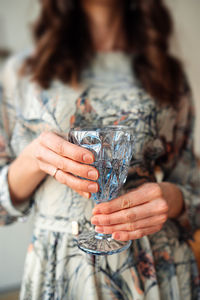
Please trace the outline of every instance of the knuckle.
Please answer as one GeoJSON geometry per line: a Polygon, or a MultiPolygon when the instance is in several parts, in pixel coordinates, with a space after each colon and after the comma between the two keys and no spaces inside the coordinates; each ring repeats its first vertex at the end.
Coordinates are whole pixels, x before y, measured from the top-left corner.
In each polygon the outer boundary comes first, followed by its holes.
{"type": "Polygon", "coordinates": [[[158,208],[159,212],[163,213],[167,213],[168,211],[168,206],[165,200],[164,199],[160,199],[158,208]]]}
{"type": "Polygon", "coordinates": [[[44,167],[44,163],[43,165],[40,161],[38,163],[40,170],[46,172],[46,168],[44,167]]]}
{"type": "Polygon", "coordinates": [[[133,223],[128,223],[128,230],[130,231],[134,231],[136,227],[135,226],[133,223]]]}
{"type": "Polygon", "coordinates": [[[49,136],[49,132],[47,131],[45,131],[41,133],[38,139],[39,139],[39,141],[43,143],[47,138],[49,136]]]}
{"type": "Polygon", "coordinates": [[[127,223],[131,223],[131,222],[133,218],[132,219],[132,214],[128,211],[126,212],[125,210],[124,215],[125,213],[125,218],[127,222],[127,223]]]}
{"type": "Polygon", "coordinates": [[[82,159],[85,152],[84,148],[75,144],[73,144],[67,141],[65,141],[64,140],[63,145],[66,145],[67,150],[68,148],[70,160],[71,159],[75,160],[73,161],[83,162],[83,160],[82,159]]]}
{"type": "Polygon", "coordinates": [[[130,207],[130,201],[129,197],[127,198],[128,197],[124,197],[121,202],[121,209],[131,208],[130,207]]]}
{"type": "Polygon", "coordinates": [[[57,168],[61,170],[65,170],[64,169],[66,170],[64,162],[62,159],[59,159],[57,163],[57,168]]]}
{"type": "Polygon", "coordinates": [[[137,214],[133,208],[131,211],[127,211],[127,217],[129,218],[127,219],[131,221],[131,223],[136,220],[137,220],[137,214]]]}
{"type": "Polygon", "coordinates": [[[111,205],[108,204],[110,203],[106,204],[105,203],[104,209],[105,213],[109,214],[112,213],[112,209],[111,205]]]}
{"type": "Polygon", "coordinates": [[[42,160],[43,156],[43,152],[41,147],[37,147],[35,152],[35,156],[37,160],[42,160]]]}
{"type": "Polygon", "coordinates": [[[64,143],[61,139],[56,145],[56,150],[58,153],[59,154],[63,156],[64,152],[64,143]]]}
{"type": "Polygon", "coordinates": [[[155,196],[155,197],[160,198],[162,197],[162,190],[160,186],[158,185],[160,184],[154,183],[152,185],[152,189],[155,196]]]}
{"type": "Polygon", "coordinates": [[[111,225],[112,222],[111,221],[109,216],[107,215],[104,216],[104,220],[106,224],[107,225],[111,225]]]}
{"type": "Polygon", "coordinates": [[[35,149],[36,149],[41,146],[39,145],[41,144],[39,138],[41,136],[39,136],[31,142],[33,143],[31,144],[35,145],[35,149]]]}
{"type": "Polygon", "coordinates": [[[141,230],[137,230],[136,234],[135,232],[136,239],[138,239],[144,236],[144,232],[141,230]]]}

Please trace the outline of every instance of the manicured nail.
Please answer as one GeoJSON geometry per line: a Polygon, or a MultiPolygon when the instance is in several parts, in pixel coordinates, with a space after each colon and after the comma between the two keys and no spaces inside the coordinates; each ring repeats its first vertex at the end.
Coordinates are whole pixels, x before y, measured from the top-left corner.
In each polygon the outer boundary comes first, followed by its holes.
{"type": "Polygon", "coordinates": [[[91,218],[91,223],[94,225],[98,225],[99,221],[98,223],[98,218],[94,217],[91,218]]]}
{"type": "Polygon", "coordinates": [[[96,193],[98,190],[98,184],[94,183],[88,185],[88,190],[93,193],[96,193]]]}
{"type": "Polygon", "coordinates": [[[92,214],[100,214],[101,213],[100,209],[95,207],[92,211],[92,214]]]}
{"type": "Polygon", "coordinates": [[[88,178],[90,179],[97,180],[98,178],[98,172],[94,170],[90,170],[89,172],[88,170],[88,178]]]}
{"type": "Polygon", "coordinates": [[[89,199],[91,195],[89,194],[91,193],[84,192],[83,195],[85,198],[89,199]]]}
{"type": "Polygon", "coordinates": [[[93,163],[93,161],[94,161],[92,156],[88,154],[84,154],[83,157],[83,161],[86,163],[93,163]]]}
{"type": "Polygon", "coordinates": [[[95,231],[99,233],[103,233],[104,231],[102,227],[96,226],[95,229],[95,231]]]}

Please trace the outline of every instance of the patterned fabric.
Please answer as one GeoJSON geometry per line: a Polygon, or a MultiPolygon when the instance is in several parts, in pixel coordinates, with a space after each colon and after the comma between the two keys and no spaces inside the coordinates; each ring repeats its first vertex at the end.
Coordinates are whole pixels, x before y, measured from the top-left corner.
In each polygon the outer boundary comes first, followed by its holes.
{"type": "Polygon", "coordinates": [[[58,81],[53,81],[50,88],[44,91],[27,77],[20,78],[17,72],[24,59],[24,55],[11,58],[7,64],[3,73],[0,102],[0,224],[9,224],[26,217],[32,207],[34,208],[35,220],[33,236],[27,253],[20,300],[52,299],[61,300],[101,300],[115,299],[124,300],[179,300],[200,299],[199,278],[195,258],[185,239],[200,225],[200,187],[198,170],[192,147],[193,109],[190,92],[187,85],[177,110],[167,104],[159,104],[144,90],[131,69],[130,56],[118,52],[97,54],[91,66],[83,72],[80,90],[76,90],[58,81]],[[133,241],[130,249],[119,254],[101,257],[97,257],[86,254],[77,248],[75,239],[71,231],[71,224],[75,219],[79,224],[80,232],[90,227],[90,220],[93,204],[91,200],[84,199],[68,187],[57,182],[54,178],[47,176],[37,189],[32,198],[20,207],[14,207],[11,201],[7,181],[8,166],[32,140],[45,130],[52,130],[58,132],[67,132],[71,125],[94,125],[123,124],[132,126],[136,129],[135,148],[127,180],[122,193],[146,181],[155,181],[155,168],[159,166],[164,175],[164,180],[176,183],[184,194],[185,212],[176,220],[168,220],[160,232],[133,241]]]}

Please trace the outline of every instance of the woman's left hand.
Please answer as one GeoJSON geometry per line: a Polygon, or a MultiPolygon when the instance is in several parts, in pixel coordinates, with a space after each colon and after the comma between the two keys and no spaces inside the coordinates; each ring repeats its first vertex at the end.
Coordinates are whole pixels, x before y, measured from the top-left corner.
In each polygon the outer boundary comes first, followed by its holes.
{"type": "Polygon", "coordinates": [[[99,204],[93,209],[93,216],[91,220],[92,224],[96,225],[95,230],[100,233],[111,234],[114,239],[124,241],[137,239],[150,234],[160,231],[168,217],[173,218],[179,215],[183,208],[183,199],[181,191],[174,184],[168,183],[147,183],[111,201],[99,204]]]}

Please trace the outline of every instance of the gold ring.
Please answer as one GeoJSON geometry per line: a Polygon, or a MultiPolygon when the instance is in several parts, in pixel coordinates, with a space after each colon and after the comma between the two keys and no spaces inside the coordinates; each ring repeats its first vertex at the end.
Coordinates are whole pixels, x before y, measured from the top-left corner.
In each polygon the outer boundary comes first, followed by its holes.
{"type": "Polygon", "coordinates": [[[56,174],[59,169],[57,168],[56,167],[52,176],[53,177],[55,178],[56,174]]]}

